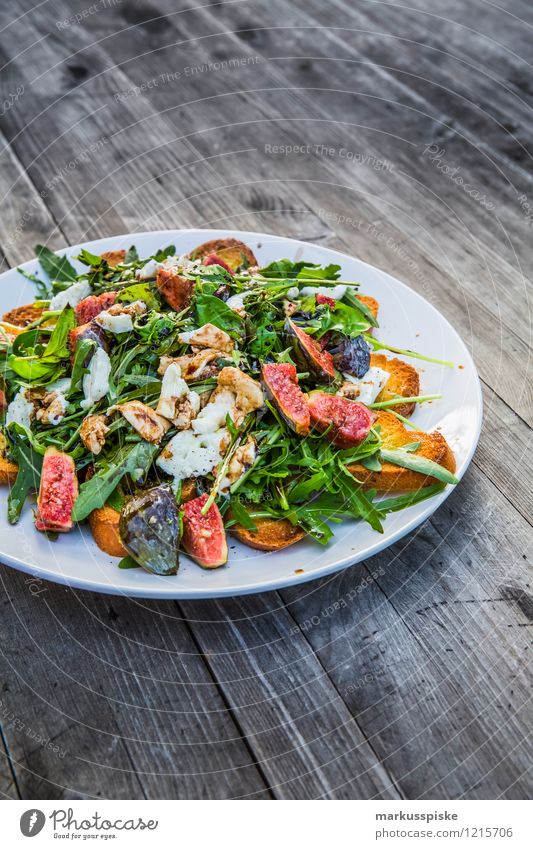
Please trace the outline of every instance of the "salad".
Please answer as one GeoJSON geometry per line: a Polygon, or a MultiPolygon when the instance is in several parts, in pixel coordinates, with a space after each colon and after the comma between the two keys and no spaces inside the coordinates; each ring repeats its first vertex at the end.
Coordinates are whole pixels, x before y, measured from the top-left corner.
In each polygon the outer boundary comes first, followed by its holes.
{"type": "Polygon", "coordinates": [[[19,270],[36,285],[36,301],[6,313],[0,323],[1,385],[0,482],[9,486],[8,521],[16,524],[24,509],[34,509],[36,530],[54,539],[86,520],[100,549],[117,558],[119,568],[141,567],[159,576],[176,574],[181,550],[204,568],[216,568],[228,563],[227,533],[252,547],[275,552],[308,536],[324,546],[332,539],[334,523],[356,519],[366,522],[379,534],[387,513],[411,506],[456,483],[454,455],[442,434],[417,431],[408,419],[417,405],[441,396],[421,394],[418,370],[406,360],[432,359],[377,338],[379,303],[360,292],[357,282],[341,280],[341,266],[281,259],[262,268],[248,245],[231,238],[204,243],[187,255],[178,256],[173,245],[141,260],[134,247],[95,255],[83,249],[77,259],[86,268],[80,275],[66,257],[37,246],[42,275],[19,270]]]}

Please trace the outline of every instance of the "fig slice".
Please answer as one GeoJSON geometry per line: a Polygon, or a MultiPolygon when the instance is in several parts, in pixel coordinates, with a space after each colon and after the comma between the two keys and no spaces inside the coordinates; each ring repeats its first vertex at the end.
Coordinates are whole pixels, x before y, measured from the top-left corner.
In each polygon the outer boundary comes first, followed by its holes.
{"type": "Polygon", "coordinates": [[[309,410],[312,425],[321,432],[328,430],[326,438],[336,446],[340,448],[349,448],[357,445],[364,441],[377,417],[375,413],[362,404],[336,395],[316,391],[309,394],[309,410]]]}
{"type": "Polygon", "coordinates": [[[105,292],[99,295],[90,295],[79,302],[75,308],[76,317],[78,325],[83,325],[89,322],[101,312],[114,305],[118,292],[116,291],[105,292]]]}
{"type": "Polygon", "coordinates": [[[37,513],[35,523],[36,529],[40,531],[67,532],[71,530],[73,525],[72,510],[78,494],[78,484],[74,460],[68,455],[51,446],[46,450],[43,461],[39,492],[37,502],[37,513]]]}
{"type": "Polygon", "coordinates": [[[170,486],[163,484],[141,492],[128,500],[122,510],[119,522],[119,534],[121,543],[134,560],[148,572],[160,575],[173,575],[178,571],[179,561],[178,551],[180,532],[180,520],[175,497],[170,486]]]}
{"type": "Polygon", "coordinates": [[[183,516],[183,534],[182,543],[185,550],[201,567],[210,569],[219,567],[225,564],[228,558],[228,550],[225,529],[220,511],[214,502],[204,516],[201,511],[208,499],[208,493],[204,494],[187,502],[182,506],[183,516]]]}
{"type": "Polygon", "coordinates": [[[162,267],[158,269],[156,277],[156,288],[170,307],[178,313],[190,306],[195,284],[195,280],[180,274],[178,269],[162,267]]]}
{"type": "Polygon", "coordinates": [[[304,368],[309,370],[317,379],[327,383],[332,382],[335,378],[335,371],[333,359],[331,355],[328,351],[322,349],[317,341],[290,319],[288,318],[285,324],[285,331],[291,342],[297,362],[304,368]]]}
{"type": "Polygon", "coordinates": [[[299,435],[307,435],[310,427],[310,417],[307,398],[298,385],[296,366],[289,363],[264,364],[262,368],[262,378],[266,393],[274,403],[288,425],[299,435]]]}

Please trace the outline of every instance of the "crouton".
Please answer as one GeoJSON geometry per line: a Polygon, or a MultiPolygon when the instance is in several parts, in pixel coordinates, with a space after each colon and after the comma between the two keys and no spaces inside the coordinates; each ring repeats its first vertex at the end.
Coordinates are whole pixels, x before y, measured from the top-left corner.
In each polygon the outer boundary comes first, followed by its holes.
{"type": "Polygon", "coordinates": [[[7,458],[0,456],[0,485],[11,485],[15,482],[18,472],[18,465],[9,461],[7,458]]]}
{"type": "Polygon", "coordinates": [[[19,327],[24,327],[39,319],[44,311],[44,307],[39,307],[32,304],[27,304],[15,308],[7,312],[3,316],[3,321],[9,324],[19,327]]]}
{"type": "Polygon", "coordinates": [[[189,254],[190,259],[197,260],[203,260],[213,255],[219,258],[223,261],[224,266],[233,272],[253,266],[257,266],[257,259],[249,247],[241,241],[231,238],[211,240],[200,245],[189,254]]]}
{"type": "Polygon", "coordinates": [[[262,518],[253,520],[258,530],[251,531],[238,524],[232,526],[229,530],[239,541],[255,549],[263,551],[277,551],[287,547],[297,542],[306,536],[306,532],[286,519],[262,518]]]}
{"type": "Polygon", "coordinates": [[[121,543],[119,532],[119,528],[120,512],[108,506],[93,510],[89,515],[88,519],[92,534],[96,543],[101,550],[110,555],[116,557],[125,557],[128,553],[121,543]]]}
{"type": "MultiPolygon", "coordinates": [[[[420,442],[420,446],[413,454],[432,460],[453,473],[456,467],[455,457],[444,436],[436,431],[429,433],[409,429],[389,411],[381,410],[373,427],[379,426],[384,449],[397,449],[407,444],[420,442]]],[[[349,470],[365,489],[375,489],[382,493],[397,491],[413,491],[436,482],[435,478],[383,461],[380,473],[371,471],[359,464],[348,465],[349,470]]]]}
{"type": "MultiPolygon", "coordinates": [[[[384,354],[372,353],[370,359],[370,367],[378,367],[388,372],[390,376],[382,390],[375,399],[375,403],[387,401],[398,395],[406,398],[417,396],[420,391],[420,384],[418,371],[410,364],[397,358],[389,359],[384,354]]],[[[410,416],[414,411],[416,403],[399,404],[389,408],[406,417],[410,416]]]]}
{"type": "Polygon", "coordinates": [[[109,266],[113,267],[118,265],[124,262],[126,255],[126,250],[121,249],[117,250],[113,250],[104,252],[100,255],[102,259],[106,261],[109,266]]]}

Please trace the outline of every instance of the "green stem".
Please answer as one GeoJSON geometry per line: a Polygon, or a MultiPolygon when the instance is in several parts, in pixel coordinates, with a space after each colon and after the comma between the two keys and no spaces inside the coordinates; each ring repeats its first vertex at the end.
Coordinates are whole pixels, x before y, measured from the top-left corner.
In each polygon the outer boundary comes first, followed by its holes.
{"type": "Polygon", "coordinates": [[[417,430],[417,427],[407,418],[400,414],[396,411],[392,409],[389,411],[401,421],[401,422],[409,427],[414,430],[417,430]]]}
{"type": "Polygon", "coordinates": [[[433,394],[435,395],[417,396],[405,397],[401,396],[381,402],[370,404],[367,406],[371,409],[386,409],[386,408],[402,404],[413,403],[422,403],[428,401],[437,400],[442,398],[442,394],[433,394]]]}
{"type": "Polygon", "coordinates": [[[408,349],[403,349],[375,339],[371,334],[363,333],[364,339],[376,350],[382,350],[382,349],[414,358],[448,367],[454,367],[454,363],[450,361],[445,361],[434,358],[428,357],[408,349]]]}

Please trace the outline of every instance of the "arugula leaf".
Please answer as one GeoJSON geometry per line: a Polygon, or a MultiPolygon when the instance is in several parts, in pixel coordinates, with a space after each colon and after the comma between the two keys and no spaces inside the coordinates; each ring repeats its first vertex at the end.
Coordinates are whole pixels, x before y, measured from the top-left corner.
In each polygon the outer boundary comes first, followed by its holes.
{"type": "Polygon", "coordinates": [[[117,296],[116,301],[130,303],[137,300],[142,300],[150,310],[158,310],[161,306],[161,300],[154,292],[149,283],[138,283],[127,287],[121,290],[119,295],[117,296]]]}
{"type": "Polygon", "coordinates": [[[127,264],[139,261],[138,253],[136,248],[133,244],[127,251],[125,256],[124,263],[127,264]]]}
{"type": "Polygon", "coordinates": [[[118,564],[118,569],[126,569],[141,568],[139,564],[129,555],[127,555],[120,560],[118,564]]]}
{"type": "Polygon", "coordinates": [[[174,245],[170,245],[165,248],[161,249],[156,253],[154,257],[155,261],[159,262],[163,262],[166,258],[170,256],[174,256],[176,252],[176,249],[174,245]]]}
{"type": "Polygon", "coordinates": [[[408,493],[376,502],[376,504],[380,511],[387,512],[395,512],[406,508],[436,495],[444,490],[445,486],[441,483],[423,487],[417,491],[408,493]]]}
{"type": "Polygon", "coordinates": [[[38,491],[43,458],[28,445],[20,442],[11,447],[12,453],[19,468],[16,480],[9,492],[8,499],[8,520],[10,524],[16,524],[30,490],[34,489],[38,491]]]}
{"type": "Polygon", "coordinates": [[[325,267],[321,267],[317,264],[303,261],[293,262],[287,259],[283,259],[272,262],[258,271],[261,276],[266,278],[317,279],[334,280],[338,278],[341,267],[339,265],[331,264],[325,267]]]}
{"type": "Polygon", "coordinates": [[[74,309],[70,307],[65,307],[59,316],[50,338],[42,356],[43,359],[49,359],[54,358],[57,360],[68,358],[70,354],[68,343],[70,331],[76,327],[76,318],[74,309]]]}
{"type": "Polygon", "coordinates": [[[72,516],[73,520],[78,522],[86,518],[93,509],[103,506],[126,474],[135,475],[138,469],[147,470],[153,461],[156,453],[160,450],[159,446],[142,441],[121,448],[105,470],[97,473],[80,487],[79,495],[74,505],[72,516]]]}
{"type": "MultiPolygon", "coordinates": [[[[36,353],[23,355],[10,354],[8,358],[8,365],[18,376],[31,383],[47,383],[56,379],[62,372],[64,367],[61,363],[68,362],[69,355],[68,340],[70,331],[76,326],[76,317],[73,309],[66,306],[60,315],[47,344],[41,354],[36,353]]],[[[36,331],[28,331],[27,334],[32,334],[36,331]]],[[[27,341],[30,337],[25,334],[20,334],[26,336],[27,341]]]]}
{"type": "MultiPolygon", "coordinates": [[[[349,337],[356,337],[369,330],[370,326],[368,320],[364,317],[360,311],[338,301],[337,302],[334,310],[327,309],[321,310],[319,314],[301,324],[302,328],[307,332],[310,332],[318,338],[320,338],[330,331],[338,331],[349,337]]],[[[298,320],[298,314],[292,317],[293,322],[300,324],[298,320]]]]}
{"type": "Polygon", "coordinates": [[[387,449],[381,448],[381,456],[384,461],[430,476],[449,484],[458,484],[458,478],[449,471],[439,464],[429,459],[409,452],[401,449],[387,449]]]}
{"type": "Polygon", "coordinates": [[[242,504],[238,496],[231,499],[230,506],[232,517],[237,523],[243,526],[246,530],[256,531],[257,527],[254,522],[249,513],[242,504]]]}
{"type": "Polygon", "coordinates": [[[243,323],[241,317],[229,308],[224,301],[212,295],[206,294],[200,294],[195,299],[195,305],[200,325],[210,323],[222,330],[237,338],[242,339],[243,333],[243,323]]]}
{"type": "Polygon", "coordinates": [[[342,300],[347,304],[355,309],[362,314],[362,315],[372,327],[379,327],[379,323],[373,313],[368,306],[356,297],[352,290],[348,288],[342,300]]]}
{"type": "Polygon", "coordinates": [[[83,248],[80,253],[76,258],[78,260],[85,265],[92,267],[98,267],[103,265],[104,261],[101,256],[93,254],[83,248]]]}
{"type": "Polygon", "coordinates": [[[68,397],[79,390],[82,379],[87,370],[85,364],[96,347],[96,342],[92,339],[82,339],[76,347],[74,362],[72,367],[71,382],[67,394],[68,397]]]}
{"type": "Polygon", "coordinates": [[[36,256],[48,277],[52,280],[63,282],[76,282],[78,274],[65,255],[59,257],[46,246],[38,244],[35,249],[36,256]]]}

